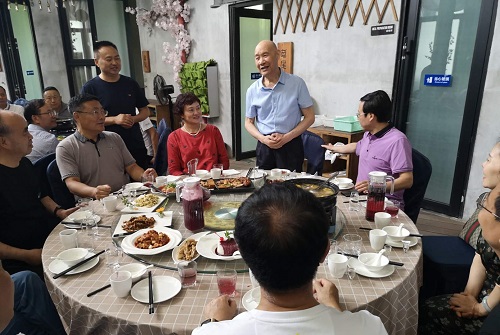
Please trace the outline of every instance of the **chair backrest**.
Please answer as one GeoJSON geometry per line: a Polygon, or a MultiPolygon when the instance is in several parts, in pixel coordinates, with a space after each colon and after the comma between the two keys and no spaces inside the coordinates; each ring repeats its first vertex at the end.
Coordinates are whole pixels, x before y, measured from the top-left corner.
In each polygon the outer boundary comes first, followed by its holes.
{"type": "Polygon", "coordinates": [[[55,159],[48,165],[46,171],[46,175],[50,185],[53,194],[52,198],[56,203],[65,209],[71,208],[75,206],[75,199],[74,195],[70,192],[65,183],[61,178],[61,175],[55,159]]]}
{"type": "Polygon", "coordinates": [[[159,138],[167,128],[167,125],[165,119],[162,118],[159,122],[157,126],[157,131],[159,138]]]}
{"type": "Polygon", "coordinates": [[[55,153],[52,153],[40,158],[33,163],[33,165],[36,171],[38,177],[40,181],[40,186],[46,191],[48,195],[52,198],[53,194],[52,194],[49,182],[46,173],[48,165],[55,159],[55,153]]]}
{"type": "Polygon", "coordinates": [[[159,137],[158,145],[154,164],[154,168],[158,175],[164,175],[167,170],[168,166],[167,142],[168,137],[171,133],[171,129],[165,124],[166,129],[163,132],[159,137]]]}
{"type": "Polygon", "coordinates": [[[416,223],[424,197],[432,172],[432,166],[428,158],[415,149],[412,149],[413,175],[413,183],[412,187],[404,191],[405,213],[411,218],[414,223],[416,223]]]}
{"type": "Polygon", "coordinates": [[[304,149],[304,156],[307,160],[307,172],[311,174],[318,173],[316,174],[321,175],[323,171],[323,165],[324,161],[325,149],[321,145],[325,144],[323,140],[320,136],[309,131],[305,131],[301,136],[302,138],[304,149]]]}

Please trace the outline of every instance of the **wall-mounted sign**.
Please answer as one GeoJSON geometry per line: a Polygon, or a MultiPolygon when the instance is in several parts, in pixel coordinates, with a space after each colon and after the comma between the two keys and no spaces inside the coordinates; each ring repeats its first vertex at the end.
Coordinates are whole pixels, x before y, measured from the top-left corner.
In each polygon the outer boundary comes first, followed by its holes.
{"type": "Polygon", "coordinates": [[[452,75],[436,74],[426,74],[424,77],[424,85],[427,86],[438,86],[447,87],[451,86],[452,80],[452,75]]]}
{"type": "Polygon", "coordinates": [[[279,65],[284,71],[288,73],[293,74],[293,42],[279,42],[278,44],[279,56],[279,65]]]}
{"type": "Polygon", "coordinates": [[[34,75],[34,70],[27,70],[26,73],[28,75],[34,75]]]}
{"type": "Polygon", "coordinates": [[[145,73],[149,73],[151,72],[150,61],[149,51],[142,51],[143,70],[145,73]]]}
{"type": "Polygon", "coordinates": [[[371,29],[371,36],[376,36],[383,35],[394,34],[395,32],[395,26],[394,24],[390,24],[388,25],[372,26],[371,29]]]}
{"type": "Polygon", "coordinates": [[[258,72],[254,73],[251,73],[251,80],[256,80],[262,77],[262,75],[258,72]]]}

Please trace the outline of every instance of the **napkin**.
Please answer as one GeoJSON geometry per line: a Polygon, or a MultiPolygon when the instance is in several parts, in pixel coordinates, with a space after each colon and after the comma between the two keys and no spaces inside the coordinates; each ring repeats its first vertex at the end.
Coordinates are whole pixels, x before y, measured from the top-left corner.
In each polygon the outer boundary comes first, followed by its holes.
{"type": "MultiPolygon", "coordinates": [[[[336,153],[331,152],[333,151],[327,150],[325,153],[325,160],[330,160],[331,164],[333,164],[337,157],[341,155],[342,154],[336,153]]],[[[341,146],[345,145],[345,144],[341,142],[338,142],[333,145],[335,146],[341,146]]]]}

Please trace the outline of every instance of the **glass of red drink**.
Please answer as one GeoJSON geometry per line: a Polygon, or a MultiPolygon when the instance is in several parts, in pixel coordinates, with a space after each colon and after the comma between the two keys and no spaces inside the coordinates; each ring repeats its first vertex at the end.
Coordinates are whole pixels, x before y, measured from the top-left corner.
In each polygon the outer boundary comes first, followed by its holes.
{"type": "Polygon", "coordinates": [[[217,271],[217,282],[220,295],[229,295],[230,297],[234,297],[236,292],[237,272],[234,270],[221,270],[217,271]]]}
{"type": "Polygon", "coordinates": [[[400,207],[400,202],[396,200],[392,200],[392,204],[390,203],[387,204],[385,208],[385,212],[389,213],[391,216],[391,218],[398,218],[398,214],[400,207]]]}
{"type": "Polygon", "coordinates": [[[196,261],[186,262],[188,261],[182,261],[184,262],[179,262],[177,265],[178,274],[183,288],[192,287],[196,285],[197,281],[196,282],[197,276],[197,265],[196,261]]]}

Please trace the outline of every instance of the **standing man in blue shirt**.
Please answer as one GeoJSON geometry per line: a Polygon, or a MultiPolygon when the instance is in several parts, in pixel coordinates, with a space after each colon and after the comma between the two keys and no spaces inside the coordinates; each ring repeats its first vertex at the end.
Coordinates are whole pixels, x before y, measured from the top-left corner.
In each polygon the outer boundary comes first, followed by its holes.
{"type": "Polygon", "coordinates": [[[139,122],[149,117],[148,101],[138,83],[130,77],[120,75],[121,67],[121,60],[116,45],[108,41],[99,41],[94,44],[94,50],[95,64],[101,70],[100,74],[87,82],[82,88],[81,93],[87,93],[96,96],[99,100],[103,108],[108,111],[108,115],[105,121],[106,130],[114,132],[119,134],[125,142],[126,146],[140,167],[147,169],[149,162],[145,145],[139,125],[139,122]],[[136,116],[136,107],[140,111],[136,116]]]}
{"type": "Polygon", "coordinates": [[[255,47],[255,63],[262,77],[249,87],[246,94],[246,111],[245,128],[252,136],[258,140],[256,151],[256,165],[263,169],[284,168],[301,172],[304,156],[304,149],[300,135],[312,125],[315,119],[313,107],[313,103],[304,80],[297,76],[286,73],[279,66],[279,52],[273,41],[263,40],[255,47]]]}

